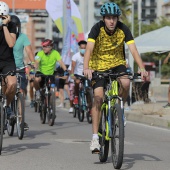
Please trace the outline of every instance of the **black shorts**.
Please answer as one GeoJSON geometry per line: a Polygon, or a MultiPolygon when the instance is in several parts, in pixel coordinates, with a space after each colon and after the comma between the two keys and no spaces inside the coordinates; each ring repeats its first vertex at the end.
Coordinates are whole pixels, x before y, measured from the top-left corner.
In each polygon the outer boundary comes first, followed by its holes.
{"type": "MultiPolygon", "coordinates": [[[[46,80],[47,76],[42,73],[38,71],[39,72],[36,72],[35,76],[38,77],[39,77],[38,74],[42,74],[45,76],[40,76],[41,78],[40,85],[41,89],[45,84],[45,82],[47,79],[46,80]]],[[[54,75],[49,75],[51,76],[48,76],[50,79],[51,84],[55,84],[55,79],[54,75]]]]}
{"type": "MultiPolygon", "coordinates": [[[[94,80],[92,80],[92,84],[93,90],[99,87],[101,87],[105,88],[106,84],[106,82],[104,78],[98,78],[94,80]]],[[[122,65],[115,67],[111,69],[108,70],[112,70],[114,74],[115,73],[119,73],[126,72],[126,66],[125,65],[122,65]]]]}
{"type": "Polygon", "coordinates": [[[9,72],[10,71],[15,71],[16,70],[16,66],[14,61],[0,61],[0,72],[3,74],[5,74],[9,72]]]}
{"type": "Polygon", "coordinates": [[[67,80],[63,79],[59,79],[59,89],[64,89],[65,81],[67,80]]]}

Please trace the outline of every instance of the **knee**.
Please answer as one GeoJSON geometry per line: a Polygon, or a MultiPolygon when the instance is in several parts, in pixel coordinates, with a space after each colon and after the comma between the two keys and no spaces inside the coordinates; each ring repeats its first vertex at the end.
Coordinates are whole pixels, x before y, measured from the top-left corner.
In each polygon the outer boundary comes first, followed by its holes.
{"type": "Polygon", "coordinates": [[[129,90],[130,84],[130,80],[128,79],[121,81],[121,84],[124,90],[129,90]]]}
{"type": "Polygon", "coordinates": [[[101,107],[103,100],[102,98],[98,96],[94,96],[94,97],[93,107],[97,108],[95,109],[99,111],[101,110],[101,107]]]}

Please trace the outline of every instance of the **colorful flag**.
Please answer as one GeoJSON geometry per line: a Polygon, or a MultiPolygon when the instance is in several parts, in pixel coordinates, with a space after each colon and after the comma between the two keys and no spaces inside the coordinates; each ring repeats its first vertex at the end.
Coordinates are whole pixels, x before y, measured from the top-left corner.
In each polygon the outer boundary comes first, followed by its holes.
{"type": "MultiPolygon", "coordinates": [[[[71,60],[71,52],[76,53],[78,50],[78,43],[80,40],[84,40],[84,34],[82,25],[81,20],[81,16],[77,6],[73,0],[66,0],[66,21],[67,19],[66,26],[66,35],[64,38],[64,42],[62,52],[62,57],[65,64],[69,64],[71,60]]],[[[47,0],[46,3],[46,8],[49,14],[55,23],[61,33],[63,34],[63,25],[64,27],[63,18],[63,0],[47,0]]]]}

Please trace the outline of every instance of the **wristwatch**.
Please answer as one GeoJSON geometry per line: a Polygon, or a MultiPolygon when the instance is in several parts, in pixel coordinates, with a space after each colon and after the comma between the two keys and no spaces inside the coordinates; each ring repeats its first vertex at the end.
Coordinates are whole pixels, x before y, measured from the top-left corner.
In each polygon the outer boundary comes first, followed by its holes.
{"type": "Polygon", "coordinates": [[[7,26],[5,27],[9,26],[6,24],[2,24],[2,26],[7,26]]]}

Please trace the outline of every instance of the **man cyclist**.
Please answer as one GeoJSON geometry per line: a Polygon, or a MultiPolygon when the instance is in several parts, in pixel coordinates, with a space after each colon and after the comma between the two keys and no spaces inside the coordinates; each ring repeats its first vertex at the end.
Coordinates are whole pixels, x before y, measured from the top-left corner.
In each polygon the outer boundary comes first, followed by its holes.
{"type": "MultiPolygon", "coordinates": [[[[146,72],[141,59],[136,48],[134,40],[130,31],[126,25],[119,21],[119,16],[121,15],[121,11],[119,7],[116,3],[110,2],[102,5],[100,13],[103,17],[103,20],[95,24],[92,28],[88,36],[88,40],[84,60],[84,75],[91,79],[92,77],[92,72],[97,71],[104,72],[111,69],[116,73],[121,72],[126,72],[126,63],[124,49],[124,41],[128,46],[128,47],[140,69],[141,75],[142,78],[149,74],[146,72]]],[[[104,94],[105,80],[103,79],[92,80],[92,84],[94,92],[94,99],[92,111],[92,129],[93,133],[92,140],[90,146],[90,150],[94,153],[99,153],[100,149],[98,133],[99,122],[101,113],[100,112],[104,94]]],[[[125,100],[127,99],[130,83],[130,79],[120,78],[121,90],[119,95],[125,100]]]]}
{"type": "MultiPolygon", "coordinates": [[[[64,75],[67,76],[68,76],[68,72],[66,67],[62,60],[60,55],[59,52],[53,49],[53,41],[49,39],[44,39],[41,44],[42,46],[42,50],[38,52],[35,58],[36,66],[37,67],[39,72],[45,75],[53,75],[55,70],[56,62],[59,62],[60,66],[62,67],[64,71],[64,75]]],[[[39,77],[35,77],[34,82],[34,86],[36,90],[36,95],[39,99],[40,95],[40,91],[39,93],[40,86],[40,83],[42,79],[42,84],[44,80],[39,77]]],[[[54,84],[54,80],[51,81],[53,81],[52,84],[54,84]]]]}
{"type": "MultiPolygon", "coordinates": [[[[4,2],[0,1],[0,72],[4,74],[8,73],[10,71],[15,71],[16,69],[13,52],[13,46],[15,45],[16,39],[16,27],[14,23],[10,21],[9,10],[9,9],[8,5],[4,2]]],[[[16,76],[13,76],[9,75],[5,78],[5,82],[7,82],[6,86],[3,89],[4,93],[6,96],[7,100],[7,104],[6,108],[7,118],[14,118],[14,114],[9,106],[15,95],[16,91],[16,76]]]]}
{"type": "MultiPolygon", "coordinates": [[[[24,56],[24,48],[26,52],[28,57],[31,62],[32,66],[33,65],[35,64],[34,55],[31,46],[30,42],[26,34],[22,33],[21,32],[21,24],[20,20],[17,16],[13,15],[11,17],[11,21],[15,23],[17,28],[16,42],[13,48],[13,51],[16,67],[17,70],[23,71],[23,73],[20,73],[21,77],[21,91],[24,95],[24,97],[25,97],[27,89],[28,79],[27,81],[26,74],[24,72],[25,71],[24,56]]],[[[28,124],[26,123],[24,123],[24,126],[25,130],[29,129],[28,124]]]]}
{"type": "MultiPolygon", "coordinates": [[[[84,56],[87,42],[83,40],[79,41],[78,43],[80,51],[73,55],[72,58],[71,69],[71,73],[70,71],[71,78],[75,80],[74,93],[74,99],[73,103],[76,104],[78,104],[79,88],[80,78],[79,80],[78,76],[83,76],[83,70],[84,56]]],[[[73,108],[71,111],[73,112],[73,108]]]]}

